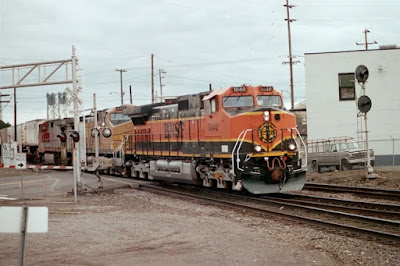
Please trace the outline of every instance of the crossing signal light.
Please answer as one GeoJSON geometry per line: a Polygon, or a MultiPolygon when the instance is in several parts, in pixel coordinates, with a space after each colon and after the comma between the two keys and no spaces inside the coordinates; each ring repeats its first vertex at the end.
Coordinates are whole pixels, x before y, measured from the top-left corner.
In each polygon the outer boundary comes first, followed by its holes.
{"type": "Polygon", "coordinates": [[[71,136],[74,142],[79,142],[80,138],[79,133],[77,131],[73,131],[72,133],[71,131],[70,138],[71,136]]]}
{"type": "Polygon", "coordinates": [[[67,135],[64,133],[62,133],[58,135],[57,136],[58,139],[59,137],[61,142],[66,142],[67,138],[67,135]]]}

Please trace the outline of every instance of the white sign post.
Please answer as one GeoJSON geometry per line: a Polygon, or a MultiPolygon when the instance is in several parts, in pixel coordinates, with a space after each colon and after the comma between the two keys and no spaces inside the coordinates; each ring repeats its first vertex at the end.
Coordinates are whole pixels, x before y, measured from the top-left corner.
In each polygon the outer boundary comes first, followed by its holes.
{"type": "Polygon", "coordinates": [[[16,163],[15,168],[18,169],[26,169],[27,165],[26,160],[26,153],[16,153],[15,162],[16,163]]]}
{"type": "MultiPolygon", "coordinates": [[[[22,170],[26,169],[26,153],[16,153],[15,160],[15,168],[21,170],[22,173],[22,170]]],[[[20,179],[21,197],[22,198],[24,198],[23,189],[23,176],[21,172],[20,179]]]]}
{"type": "Polygon", "coordinates": [[[0,207],[0,233],[21,233],[21,235],[19,265],[24,265],[24,259],[25,239],[26,233],[46,233],[48,230],[48,207],[32,207],[24,206],[22,207],[0,207]]]}

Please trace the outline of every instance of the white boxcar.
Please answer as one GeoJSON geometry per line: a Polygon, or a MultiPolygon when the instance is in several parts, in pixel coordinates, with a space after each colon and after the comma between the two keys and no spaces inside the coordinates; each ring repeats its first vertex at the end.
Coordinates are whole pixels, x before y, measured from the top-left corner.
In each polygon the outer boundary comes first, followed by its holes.
{"type": "MultiPolygon", "coordinates": [[[[43,123],[45,120],[41,119],[38,119],[30,121],[20,124],[17,125],[17,141],[18,147],[20,152],[25,152],[29,154],[34,154],[36,151],[38,146],[38,142],[39,124],[43,123]]],[[[14,128],[13,126],[8,128],[8,133],[11,137],[12,141],[14,138],[14,128]]]]}

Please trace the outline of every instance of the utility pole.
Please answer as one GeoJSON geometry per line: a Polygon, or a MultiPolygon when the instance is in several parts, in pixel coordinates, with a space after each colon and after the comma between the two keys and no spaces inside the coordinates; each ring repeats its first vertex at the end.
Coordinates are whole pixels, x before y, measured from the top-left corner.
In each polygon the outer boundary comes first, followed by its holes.
{"type": "Polygon", "coordinates": [[[153,104],[155,99],[154,94],[154,67],[153,62],[154,54],[151,54],[151,78],[152,94],[152,102],[153,104]]]}
{"type": "MultiPolygon", "coordinates": [[[[14,87],[14,141],[17,142],[17,109],[16,92],[16,87],[14,87]]],[[[20,152],[22,152],[21,150],[20,152]]]]}
{"type": "Polygon", "coordinates": [[[118,71],[120,72],[120,76],[121,92],[121,107],[123,104],[123,95],[124,97],[123,87],[122,74],[123,72],[127,72],[127,70],[125,69],[117,69],[114,71],[118,71]]]}
{"type": "Polygon", "coordinates": [[[0,90],[0,120],[3,120],[2,115],[2,103],[7,103],[11,102],[9,100],[5,101],[2,100],[2,97],[10,96],[10,94],[2,94],[0,90]]]}
{"type": "Polygon", "coordinates": [[[165,73],[167,72],[162,69],[159,69],[159,73],[160,87],[160,96],[161,102],[163,101],[163,97],[162,88],[164,85],[162,83],[162,78],[165,78],[161,75],[163,74],[167,74],[165,73]]]}
{"type": "Polygon", "coordinates": [[[291,102],[291,109],[295,108],[294,107],[294,94],[293,75],[293,64],[299,63],[299,61],[293,61],[292,51],[291,42],[291,36],[290,23],[297,20],[293,19],[290,19],[290,14],[289,9],[294,7],[294,5],[289,5],[288,0],[286,0],[286,5],[283,6],[286,7],[287,14],[287,18],[284,20],[287,21],[288,32],[289,52],[289,62],[283,62],[283,64],[285,64],[289,63],[290,71],[290,82],[291,102]]]}
{"type": "Polygon", "coordinates": [[[132,89],[130,84],[129,88],[130,92],[130,104],[132,104],[132,89]]]}
{"type": "Polygon", "coordinates": [[[368,32],[369,33],[371,32],[367,29],[366,29],[363,31],[364,35],[365,43],[360,43],[356,42],[357,45],[365,45],[365,50],[368,50],[368,44],[379,44],[375,41],[371,43],[368,43],[367,36],[368,32]]]}

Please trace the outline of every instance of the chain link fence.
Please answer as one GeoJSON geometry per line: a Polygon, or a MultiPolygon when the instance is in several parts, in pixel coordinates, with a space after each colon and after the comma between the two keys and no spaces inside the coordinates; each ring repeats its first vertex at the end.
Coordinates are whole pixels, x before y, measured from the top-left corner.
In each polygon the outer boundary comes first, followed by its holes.
{"type": "Polygon", "coordinates": [[[396,139],[391,137],[388,139],[370,140],[369,143],[370,148],[374,149],[376,158],[376,165],[381,165],[388,166],[390,165],[395,166],[399,166],[400,164],[400,139],[396,139]]]}

